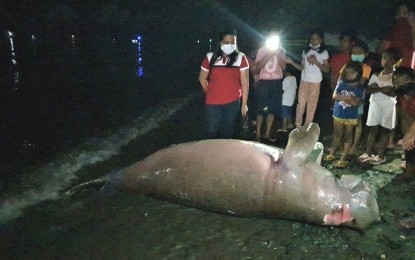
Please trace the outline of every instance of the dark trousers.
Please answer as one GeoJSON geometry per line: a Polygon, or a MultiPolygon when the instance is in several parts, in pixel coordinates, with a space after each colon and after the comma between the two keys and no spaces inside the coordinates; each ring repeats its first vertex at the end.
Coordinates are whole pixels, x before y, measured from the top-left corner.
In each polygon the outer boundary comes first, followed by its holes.
{"type": "Polygon", "coordinates": [[[235,121],[240,110],[240,101],[239,99],[235,101],[227,104],[219,105],[206,105],[206,121],[207,139],[229,139],[233,137],[233,130],[235,121]]]}

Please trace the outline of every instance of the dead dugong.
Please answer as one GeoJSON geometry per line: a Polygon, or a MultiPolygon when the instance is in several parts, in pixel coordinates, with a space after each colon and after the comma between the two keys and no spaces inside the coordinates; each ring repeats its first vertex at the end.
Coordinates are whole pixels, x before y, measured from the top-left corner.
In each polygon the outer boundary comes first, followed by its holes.
{"type": "Polygon", "coordinates": [[[318,139],[320,130],[317,124],[312,124],[308,127],[302,127],[295,129],[290,133],[288,143],[285,150],[253,142],[238,140],[206,140],[175,145],[161,150],[120,171],[110,179],[117,187],[173,202],[211,211],[240,216],[261,216],[287,219],[322,225],[339,225],[361,230],[366,228],[372,223],[379,220],[379,214],[375,191],[365,184],[358,176],[344,176],[339,180],[330,172],[317,163],[308,159],[318,139]]]}

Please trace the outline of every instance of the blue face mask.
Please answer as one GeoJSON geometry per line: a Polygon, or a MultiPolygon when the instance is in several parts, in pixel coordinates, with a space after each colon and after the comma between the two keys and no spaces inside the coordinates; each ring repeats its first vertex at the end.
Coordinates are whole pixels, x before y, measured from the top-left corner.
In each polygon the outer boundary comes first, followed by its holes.
{"type": "Polygon", "coordinates": [[[356,62],[360,62],[360,63],[364,61],[365,57],[366,56],[362,54],[360,55],[354,55],[352,54],[351,56],[351,60],[356,62]]]}

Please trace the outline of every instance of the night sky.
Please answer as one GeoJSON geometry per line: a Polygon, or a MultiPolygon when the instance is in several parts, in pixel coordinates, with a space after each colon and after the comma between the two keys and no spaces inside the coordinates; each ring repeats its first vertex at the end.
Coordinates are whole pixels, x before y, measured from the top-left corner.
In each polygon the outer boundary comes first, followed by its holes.
{"type": "MultiPolygon", "coordinates": [[[[79,34],[89,36],[96,33],[130,37],[138,32],[149,36],[151,40],[155,39],[167,41],[163,46],[177,46],[177,41],[187,41],[198,38],[205,39],[216,37],[217,32],[225,28],[234,28],[246,42],[255,41],[259,34],[269,27],[275,27],[285,32],[286,37],[304,37],[306,31],[313,27],[319,27],[330,33],[337,33],[348,28],[352,28],[369,38],[380,38],[392,23],[396,7],[395,1],[363,0],[334,1],[320,0],[282,0],[276,1],[228,0],[216,1],[212,0],[188,1],[147,0],[133,1],[129,0],[109,1],[98,0],[80,1],[25,0],[21,1],[5,0],[0,5],[3,15],[2,19],[6,30],[25,31],[29,34],[54,34],[64,33],[79,34]]],[[[155,46],[161,42],[157,41],[155,46]]]]}

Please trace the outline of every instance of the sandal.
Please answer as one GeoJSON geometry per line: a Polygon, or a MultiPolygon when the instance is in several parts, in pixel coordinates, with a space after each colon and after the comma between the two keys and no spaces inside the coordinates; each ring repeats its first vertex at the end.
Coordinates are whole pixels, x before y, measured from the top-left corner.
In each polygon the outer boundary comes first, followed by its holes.
{"type": "Polygon", "coordinates": [[[348,166],[348,161],[344,160],[340,160],[336,162],[335,166],[339,168],[344,168],[348,166]]]}
{"type": "Polygon", "coordinates": [[[327,155],[324,159],[324,161],[330,162],[331,161],[335,160],[336,159],[334,155],[329,155],[331,154],[327,155]]]}

